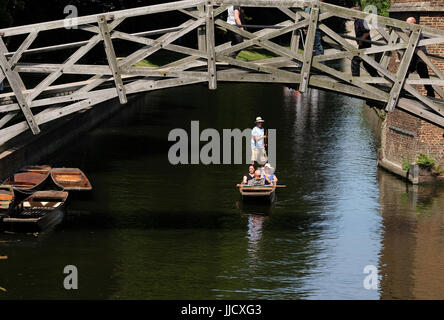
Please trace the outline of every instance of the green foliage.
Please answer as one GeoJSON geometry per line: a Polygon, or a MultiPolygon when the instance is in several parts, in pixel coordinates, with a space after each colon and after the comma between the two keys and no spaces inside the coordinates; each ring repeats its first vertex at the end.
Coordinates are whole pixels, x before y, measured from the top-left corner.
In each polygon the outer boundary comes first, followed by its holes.
{"type": "Polygon", "coordinates": [[[410,161],[406,160],[408,159],[403,159],[402,162],[402,169],[406,171],[409,171],[411,167],[411,165],[410,161]]]}
{"type": "Polygon", "coordinates": [[[424,154],[420,154],[418,157],[416,164],[418,164],[418,165],[432,169],[435,165],[435,160],[431,156],[424,154]]]}
{"type": "Polygon", "coordinates": [[[377,14],[383,16],[389,16],[389,11],[388,11],[391,5],[391,1],[389,0],[361,0],[361,7],[364,12],[365,7],[370,5],[374,5],[377,9],[377,14]]]}

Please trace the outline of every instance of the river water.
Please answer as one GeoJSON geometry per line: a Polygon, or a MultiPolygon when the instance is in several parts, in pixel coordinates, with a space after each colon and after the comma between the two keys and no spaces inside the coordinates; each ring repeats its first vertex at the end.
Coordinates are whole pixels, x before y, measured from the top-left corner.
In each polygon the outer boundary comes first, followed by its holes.
{"type": "Polygon", "coordinates": [[[71,201],[63,224],[51,231],[37,235],[23,234],[0,234],[0,255],[8,255],[8,260],[0,260],[0,284],[7,292],[0,291],[0,298],[56,299],[367,299],[444,298],[444,213],[444,187],[415,187],[376,167],[379,138],[377,117],[361,101],[331,93],[311,90],[303,96],[277,85],[220,84],[218,90],[212,91],[201,85],[157,91],[133,99],[121,112],[45,162],[54,166],[79,167],[88,175],[94,187],[92,194],[71,201]],[[277,128],[277,177],[289,187],[278,191],[276,203],[271,207],[242,205],[236,185],[248,168],[244,165],[171,165],[168,160],[168,132],[177,127],[189,131],[191,120],[200,120],[200,129],[251,128],[256,116],[265,117],[267,128],[277,128]],[[79,290],[65,290],[63,268],[68,265],[76,266],[79,273],[79,290]]]}

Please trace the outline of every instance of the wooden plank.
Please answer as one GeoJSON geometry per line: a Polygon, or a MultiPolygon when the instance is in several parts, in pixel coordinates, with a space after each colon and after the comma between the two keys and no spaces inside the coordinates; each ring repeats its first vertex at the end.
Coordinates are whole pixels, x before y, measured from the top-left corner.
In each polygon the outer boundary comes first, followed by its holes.
{"type": "Polygon", "coordinates": [[[205,18],[201,18],[195,21],[193,20],[189,20],[182,25],[183,29],[179,31],[167,34],[161,37],[157,40],[155,45],[143,48],[135,52],[119,62],[119,67],[123,70],[146,58],[147,57],[165,47],[179,38],[186,34],[195,29],[205,21],[205,18]]]}
{"type": "Polygon", "coordinates": [[[99,43],[101,39],[100,35],[96,35],[90,39],[86,45],[81,47],[57,70],[49,75],[41,82],[36,86],[33,92],[29,95],[27,99],[28,103],[29,103],[35,98],[62,75],[64,69],[73,65],[92,49],[95,45],[99,43]]]}
{"type": "MultiPolygon", "coordinates": [[[[205,26],[201,26],[197,29],[198,49],[199,51],[206,52],[206,33],[205,26]]],[[[200,16],[204,16],[205,12],[205,6],[198,6],[198,10],[200,14],[200,16]]]]}
{"type": "MultiPolygon", "coordinates": [[[[153,46],[157,44],[156,40],[151,39],[133,35],[117,31],[113,31],[112,38],[116,38],[137,43],[144,44],[147,46],[153,46]]],[[[170,44],[162,48],[174,52],[176,52],[188,55],[192,55],[201,57],[206,58],[206,49],[203,51],[178,45],[170,44]]]]}
{"type": "MultiPolygon", "coordinates": [[[[128,18],[141,16],[170,11],[195,7],[195,6],[205,4],[206,0],[182,0],[184,1],[179,1],[129,9],[110,12],[105,14],[107,20],[112,20],[111,18],[117,19],[124,18],[128,18]]],[[[37,29],[42,31],[65,28],[65,19],[55,21],[47,22],[3,29],[0,29],[0,33],[3,33],[5,37],[29,33],[37,29]]],[[[92,24],[97,22],[97,19],[100,14],[88,15],[90,16],[76,17],[78,25],[92,24]]]]}
{"type": "Polygon", "coordinates": [[[17,72],[13,71],[6,58],[5,55],[8,51],[6,46],[2,38],[0,36],[0,66],[10,85],[14,93],[18,103],[25,117],[27,123],[29,127],[34,135],[40,133],[39,127],[31,111],[26,97],[23,92],[26,88],[20,76],[17,72]]]}
{"type": "Polygon", "coordinates": [[[213,8],[212,5],[205,5],[206,19],[206,46],[207,52],[208,74],[209,90],[213,90],[217,89],[217,81],[216,66],[215,43],[213,8]]]}
{"type": "Polygon", "coordinates": [[[4,127],[6,124],[16,116],[17,112],[12,112],[10,113],[9,113],[3,116],[0,120],[0,128],[4,127]]]}
{"type": "Polygon", "coordinates": [[[306,39],[304,50],[304,54],[303,63],[301,70],[301,79],[299,89],[299,91],[303,93],[307,90],[309,82],[311,66],[312,65],[313,51],[316,31],[317,29],[319,14],[319,9],[317,5],[318,4],[314,4],[311,10],[310,15],[310,19],[306,39]]]}
{"type": "Polygon", "coordinates": [[[127,102],[126,92],[123,83],[120,69],[119,69],[113,44],[110,35],[108,24],[106,21],[105,16],[99,16],[98,23],[101,35],[103,39],[104,43],[105,50],[109,66],[112,72],[116,88],[119,98],[121,104],[126,104],[127,102]]]}
{"type": "MultiPolygon", "coordinates": [[[[393,50],[391,51],[384,51],[382,56],[381,59],[381,65],[382,67],[387,69],[391,58],[392,56],[393,50]]],[[[388,44],[390,46],[394,46],[396,43],[398,39],[396,32],[392,32],[389,37],[388,44]]]]}
{"type": "Polygon", "coordinates": [[[415,49],[418,43],[420,35],[420,28],[416,28],[412,33],[410,37],[409,43],[397,72],[393,86],[391,90],[388,102],[386,107],[386,111],[391,112],[393,111],[398,102],[400,94],[405,82],[407,73],[413,56],[415,52],[415,49]]]}

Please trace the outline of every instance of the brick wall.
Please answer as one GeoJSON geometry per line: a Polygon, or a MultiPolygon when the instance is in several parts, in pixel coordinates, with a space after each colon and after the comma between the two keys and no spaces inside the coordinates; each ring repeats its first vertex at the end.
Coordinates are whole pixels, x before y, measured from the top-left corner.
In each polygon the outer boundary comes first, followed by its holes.
{"type": "Polygon", "coordinates": [[[388,114],[382,130],[382,135],[383,157],[390,161],[401,165],[404,159],[412,163],[416,162],[418,155],[422,153],[430,155],[435,159],[438,165],[444,166],[444,129],[434,125],[417,117],[399,109],[395,109],[392,113],[388,114]]]}

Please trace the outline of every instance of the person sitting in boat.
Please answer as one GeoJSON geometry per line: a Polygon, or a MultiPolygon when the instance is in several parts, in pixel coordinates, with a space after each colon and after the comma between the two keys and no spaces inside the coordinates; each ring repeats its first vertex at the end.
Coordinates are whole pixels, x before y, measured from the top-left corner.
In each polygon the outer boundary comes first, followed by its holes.
{"type": "Polygon", "coordinates": [[[274,169],[271,165],[267,163],[264,168],[264,172],[265,184],[268,185],[276,185],[278,181],[278,179],[276,175],[274,173],[275,170],[274,169]]]}
{"type": "Polygon", "coordinates": [[[254,177],[255,171],[255,167],[252,165],[250,165],[249,168],[249,172],[243,177],[242,184],[248,184],[248,183],[250,180],[254,179],[255,175],[254,177]]]}
{"type": "Polygon", "coordinates": [[[250,180],[248,184],[248,185],[253,186],[264,186],[265,184],[265,179],[261,176],[261,172],[260,170],[256,170],[254,175],[254,179],[250,180]]]}

